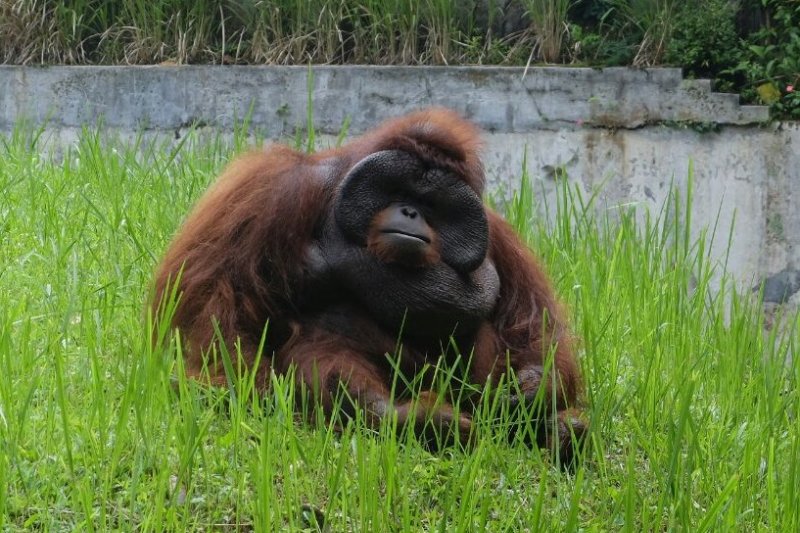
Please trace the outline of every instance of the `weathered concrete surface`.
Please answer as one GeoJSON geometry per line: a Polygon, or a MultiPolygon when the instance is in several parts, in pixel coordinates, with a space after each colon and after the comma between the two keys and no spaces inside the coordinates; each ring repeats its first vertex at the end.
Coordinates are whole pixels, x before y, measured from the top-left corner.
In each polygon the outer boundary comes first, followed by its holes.
{"type": "Polygon", "coordinates": [[[771,276],[780,272],[800,270],[800,210],[796,204],[800,194],[800,124],[786,124],[760,128],[724,127],[716,132],[699,133],[693,130],[660,126],[629,130],[586,128],[576,131],[539,131],[526,134],[498,134],[490,136],[485,162],[490,181],[497,184],[518,181],[525,163],[535,191],[554,206],[558,175],[554,170],[563,168],[570,182],[579,184],[587,198],[596,191],[600,209],[613,209],[617,206],[635,204],[643,214],[646,209],[655,215],[663,208],[672,185],[685,194],[691,164],[693,172],[692,234],[697,238],[705,229],[711,238],[711,255],[738,278],[744,286],[757,286],[765,277],[770,280],[768,296],[785,300],[800,290],[791,275],[771,276]]]}
{"type": "Polygon", "coordinates": [[[311,81],[306,67],[185,66],[181,67],[65,67],[33,68],[0,66],[0,129],[8,129],[20,115],[38,122],[48,120],[53,127],[80,127],[102,119],[109,127],[170,129],[194,122],[227,128],[247,115],[270,136],[279,135],[305,122],[309,91],[313,87],[313,101],[317,111],[315,125],[321,133],[337,133],[348,119],[352,131],[363,131],[381,119],[431,105],[441,105],[456,109],[493,133],[522,133],[537,129],[560,129],[578,124],[627,128],[668,121],[732,124],[750,124],[767,119],[764,107],[739,107],[737,95],[711,93],[703,83],[682,81],[679,69],[635,69],[540,68],[530,69],[495,67],[314,67],[311,81]]]}
{"type": "Polygon", "coordinates": [[[766,124],[767,112],[763,107],[739,106],[737,96],[712,93],[708,81],[683,81],[678,70],[535,68],[526,73],[520,68],[314,67],[312,80],[307,67],[0,67],[0,132],[10,130],[21,118],[37,124],[47,121],[52,133],[65,139],[84,126],[98,123],[121,132],[145,129],[179,136],[191,124],[228,131],[247,114],[253,127],[271,139],[291,135],[306,124],[309,94],[313,102],[315,128],[318,134],[336,135],[346,123],[350,134],[358,134],[383,119],[429,105],[444,105],[458,110],[486,130],[485,162],[491,186],[507,191],[518,185],[524,160],[536,191],[552,202],[561,168],[588,193],[599,189],[600,209],[633,202],[652,211],[660,210],[672,184],[685,190],[690,162],[694,168],[693,233],[716,227],[712,252],[747,287],[766,279],[769,299],[800,299],[797,273],[800,268],[800,210],[796,206],[800,193],[800,126],[796,124],[766,124]],[[735,231],[729,233],[735,216],[735,231]]]}

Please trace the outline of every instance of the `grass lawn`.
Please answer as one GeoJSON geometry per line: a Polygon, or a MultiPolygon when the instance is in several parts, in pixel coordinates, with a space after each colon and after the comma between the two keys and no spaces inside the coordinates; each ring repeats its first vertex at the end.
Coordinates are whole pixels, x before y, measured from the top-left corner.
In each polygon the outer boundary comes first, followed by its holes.
{"type": "Polygon", "coordinates": [[[689,239],[685,190],[660,214],[637,213],[634,206],[601,213],[589,205],[592,197],[562,186],[551,224],[535,214],[535,199],[523,194],[508,208],[508,215],[543,258],[569,308],[578,336],[593,430],[581,467],[566,473],[554,465],[547,453],[504,441],[499,434],[487,433],[469,454],[456,448],[430,455],[410,436],[393,437],[388,430],[373,436],[356,424],[338,435],[321,423],[316,427],[296,423],[286,382],[279,380],[265,399],[221,389],[211,391],[183,379],[173,355],[152,351],[143,306],[153,268],[188,208],[243,142],[190,141],[176,147],[116,142],[89,131],[63,157],[43,156],[35,135],[18,133],[0,138],[0,530],[314,530],[314,514],[321,514],[329,531],[527,531],[800,530],[800,373],[786,361],[787,352],[799,353],[800,327],[794,318],[765,334],[760,306],[723,278],[721,291],[710,291],[711,282],[723,273],[706,256],[711,233],[698,240],[689,239]]]}

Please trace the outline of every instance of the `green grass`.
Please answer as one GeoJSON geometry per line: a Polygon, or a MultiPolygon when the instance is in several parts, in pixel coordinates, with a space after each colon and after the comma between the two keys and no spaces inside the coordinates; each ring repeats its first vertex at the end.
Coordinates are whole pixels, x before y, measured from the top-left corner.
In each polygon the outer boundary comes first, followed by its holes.
{"type": "Polygon", "coordinates": [[[648,214],[626,207],[602,213],[592,206],[592,198],[563,185],[550,223],[535,214],[537,202],[530,193],[517,196],[507,214],[543,258],[570,309],[575,329],[582,339],[581,362],[586,375],[588,412],[594,428],[582,465],[572,474],[556,468],[547,454],[486,435],[470,454],[454,449],[431,455],[409,436],[394,438],[388,430],[371,435],[356,424],[339,436],[326,427],[298,424],[291,407],[292,387],[282,378],[263,402],[248,393],[246,381],[231,390],[208,390],[182,378],[180,363],[167,352],[153,352],[143,308],[153,267],[184,214],[242,142],[188,141],[178,146],[119,142],[88,130],[62,158],[46,155],[36,134],[14,133],[0,144],[0,530],[273,530],[310,528],[314,509],[321,511],[331,531],[435,530],[439,531],[594,530],[629,531],[679,530],[794,531],[800,529],[800,465],[798,371],[784,359],[800,345],[800,329],[793,319],[765,334],[760,306],[723,279],[721,291],[710,290],[721,271],[706,258],[711,233],[698,240],[689,239],[687,191],[679,191],[661,213],[648,214]]]}

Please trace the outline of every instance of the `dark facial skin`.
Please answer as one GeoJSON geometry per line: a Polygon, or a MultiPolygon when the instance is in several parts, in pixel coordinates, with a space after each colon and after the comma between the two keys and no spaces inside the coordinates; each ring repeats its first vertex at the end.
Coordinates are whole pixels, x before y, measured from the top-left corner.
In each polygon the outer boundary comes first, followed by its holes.
{"type": "Polygon", "coordinates": [[[389,330],[395,332],[404,324],[406,334],[417,338],[443,340],[455,332],[468,333],[487,317],[493,308],[499,292],[499,280],[494,266],[486,256],[487,227],[479,197],[455,177],[445,176],[436,169],[425,169],[411,156],[402,152],[378,154],[379,161],[359,164],[343,182],[341,194],[310,257],[310,268],[323,291],[339,286],[340,294],[355,299],[389,330]],[[473,216],[474,220],[460,220],[458,215],[465,212],[473,216]],[[354,196],[362,200],[356,204],[347,202],[354,196]],[[447,203],[455,198],[455,206],[447,203]],[[400,168],[393,176],[390,171],[400,168]],[[394,164],[388,171],[385,166],[394,164]]]}

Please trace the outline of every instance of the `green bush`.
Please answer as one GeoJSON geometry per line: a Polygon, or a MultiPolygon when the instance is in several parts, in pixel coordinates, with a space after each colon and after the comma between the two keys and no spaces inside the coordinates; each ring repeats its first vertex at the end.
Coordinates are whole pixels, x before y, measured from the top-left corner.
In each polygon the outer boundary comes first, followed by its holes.
{"type": "Polygon", "coordinates": [[[630,32],[616,31],[602,24],[593,30],[588,30],[576,25],[571,28],[571,37],[574,44],[575,58],[578,62],[595,66],[616,66],[631,65],[636,54],[636,46],[639,40],[637,36],[630,32]]]}
{"type": "Polygon", "coordinates": [[[576,0],[571,7],[569,18],[573,24],[570,31],[574,59],[581,63],[596,66],[620,66],[632,64],[636,54],[637,45],[641,42],[642,32],[627,22],[615,0],[576,0]]]}
{"type": "Polygon", "coordinates": [[[690,0],[681,6],[676,15],[672,36],[666,48],[665,61],[670,64],[683,67],[686,75],[693,77],[706,77],[717,78],[717,87],[723,90],[733,90],[734,77],[731,71],[739,62],[742,51],[736,25],[738,3],[727,0],[690,0]]]}
{"type": "Polygon", "coordinates": [[[757,31],[747,37],[742,59],[733,71],[743,76],[747,80],[742,92],[744,98],[770,105],[774,116],[800,119],[800,93],[797,89],[800,84],[800,3],[796,0],[761,0],[767,16],[766,23],[757,31]]]}

